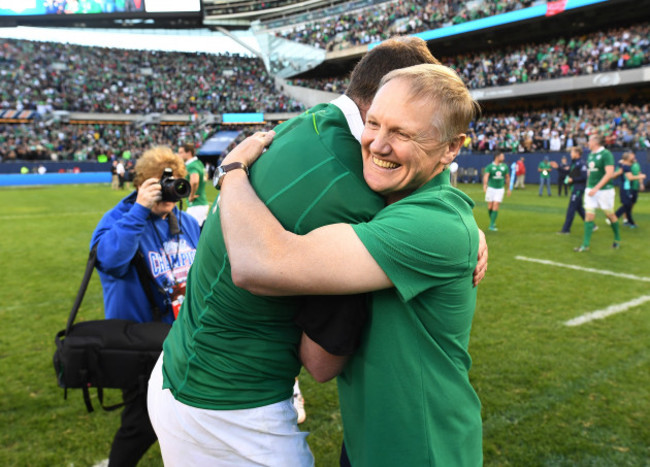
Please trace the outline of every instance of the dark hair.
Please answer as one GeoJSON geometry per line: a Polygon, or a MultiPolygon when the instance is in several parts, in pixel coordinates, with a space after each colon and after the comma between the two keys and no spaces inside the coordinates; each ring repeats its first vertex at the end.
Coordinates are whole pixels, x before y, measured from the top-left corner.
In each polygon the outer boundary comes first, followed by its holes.
{"type": "Polygon", "coordinates": [[[184,143],[182,146],[185,152],[191,153],[193,157],[195,154],[195,148],[194,144],[190,143],[184,143]]]}
{"type": "Polygon", "coordinates": [[[370,105],[376,93],[382,78],[388,73],[393,70],[426,63],[435,64],[441,64],[431,53],[424,40],[416,37],[406,36],[396,36],[383,42],[369,51],[356,65],[350,75],[350,82],[345,94],[359,105],[370,105]]]}

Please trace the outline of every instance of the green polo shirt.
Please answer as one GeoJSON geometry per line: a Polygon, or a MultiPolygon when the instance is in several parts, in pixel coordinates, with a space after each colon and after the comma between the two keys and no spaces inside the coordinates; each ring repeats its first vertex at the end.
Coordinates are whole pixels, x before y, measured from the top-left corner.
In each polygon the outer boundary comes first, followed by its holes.
{"type": "MultiPolygon", "coordinates": [[[[294,379],[301,368],[297,349],[302,331],[293,322],[298,298],[256,296],[232,284],[230,265],[221,230],[218,206],[215,202],[203,228],[193,265],[188,276],[186,298],[177,320],[164,344],[164,387],[169,388],[176,399],[190,406],[208,409],[238,409],[258,407],[288,399],[292,394],[294,379]]],[[[338,107],[331,104],[317,106],[303,114],[280,125],[273,143],[251,169],[251,182],[259,196],[285,228],[297,234],[305,234],[318,227],[337,222],[355,223],[369,221],[384,205],[384,200],[369,189],[363,179],[359,143],[351,133],[346,118],[338,107]]]]}
{"type": "Polygon", "coordinates": [[[480,466],[482,462],[482,426],[479,400],[467,377],[472,362],[467,349],[476,301],[476,289],[472,285],[472,275],[477,262],[478,230],[472,213],[473,201],[463,193],[451,187],[446,170],[411,195],[383,209],[372,221],[352,226],[359,238],[396,287],[373,293],[371,318],[364,332],[360,349],[353,356],[338,379],[338,383],[346,449],[353,467],[436,466],[480,466]]]}
{"type": "MultiPolygon", "coordinates": [[[[614,158],[612,154],[609,150],[602,148],[601,150],[594,153],[589,153],[587,160],[588,176],[586,185],[588,189],[595,187],[605,174],[605,166],[614,166],[614,158]]],[[[614,187],[611,179],[600,189],[610,189],[614,187]]]]}
{"type": "Polygon", "coordinates": [[[538,165],[538,169],[541,169],[540,174],[540,178],[542,179],[546,179],[550,177],[550,173],[552,169],[550,162],[544,161],[543,161],[538,165]]]}

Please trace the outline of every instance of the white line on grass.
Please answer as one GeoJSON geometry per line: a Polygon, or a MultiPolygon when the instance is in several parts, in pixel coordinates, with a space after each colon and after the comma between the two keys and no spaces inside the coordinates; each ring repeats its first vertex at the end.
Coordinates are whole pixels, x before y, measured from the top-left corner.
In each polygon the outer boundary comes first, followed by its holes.
{"type": "Polygon", "coordinates": [[[552,261],[521,256],[515,256],[515,259],[519,260],[532,262],[554,266],[577,270],[587,272],[618,277],[645,282],[650,282],[650,277],[646,277],[629,274],[619,273],[611,271],[591,268],[587,268],[569,264],[559,263],[552,261]]]}
{"type": "Polygon", "coordinates": [[[565,326],[577,326],[599,319],[603,319],[609,316],[626,311],[631,308],[641,305],[646,302],[650,301],[650,296],[645,295],[624,303],[609,306],[603,310],[599,310],[585,314],[565,322],[565,326]]]}

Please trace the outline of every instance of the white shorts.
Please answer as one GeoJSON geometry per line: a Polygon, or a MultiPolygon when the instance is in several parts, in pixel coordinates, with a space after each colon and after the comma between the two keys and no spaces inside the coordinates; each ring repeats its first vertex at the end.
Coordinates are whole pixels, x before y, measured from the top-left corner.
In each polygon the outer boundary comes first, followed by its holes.
{"type": "Polygon", "coordinates": [[[258,408],[233,410],[213,410],[196,408],[177,401],[168,389],[163,389],[162,362],[162,353],[149,379],[148,396],[148,410],[151,422],[158,437],[163,460],[165,466],[217,466],[221,467],[258,466],[284,467],[289,466],[314,467],[314,459],[306,441],[308,433],[300,431],[297,425],[297,414],[290,399],[258,408]]]}
{"type": "Polygon", "coordinates": [[[586,209],[594,210],[598,208],[604,211],[614,211],[615,195],[615,189],[613,188],[600,190],[593,196],[589,196],[590,188],[587,188],[584,195],[584,208],[586,209]]]}
{"type": "Polygon", "coordinates": [[[186,212],[190,215],[196,219],[200,226],[202,226],[206,219],[208,214],[209,209],[209,205],[202,205],[196,206],[188,207],[186,212]]]}
{"type": "Polygon", "coordinates": [[[501,203],[503,200],[505,188],[493,188],[488,186],[486,191],[485,198],[485,202],[496,202],[501,203]]]}

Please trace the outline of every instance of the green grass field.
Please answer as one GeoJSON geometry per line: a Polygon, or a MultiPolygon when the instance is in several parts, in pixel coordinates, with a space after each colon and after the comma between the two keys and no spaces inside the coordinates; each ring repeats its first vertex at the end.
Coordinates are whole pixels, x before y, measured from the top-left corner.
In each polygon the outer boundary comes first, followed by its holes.
{"type": "MultiPolygon", "coordinates": [[[[487,232],[490,255],[488,276],[480,286],[470,348],[474,363],[470,376],[483,404],[485,465],[526,466],[650,466],[650,346],[650,301],[642,301],[650,297],[650,194],[641,194],[636,210],[637,230],[622,229],[622,249],[611,250],[612,233],[599,212],[590,253],[576,254],[571,249],[582,241],[582,222],[577,218],[570,236],[555,235],[563,221],[568,198],[538,198],[536,185],[505,199],[497,221],[499,232],[487,232]],[[565,326],[566,320],[617,305],[622,312],[577,326],[565,326]]],[[[100,217],[126,193],[111,191],[107,185],[0,188],[0,259],[0,319],[3,325],[0,337],[1,390],[0,395],[0,466],[90,466],[108,456],[112,437],[119,424],[119,412],[86,412],[79,389],[70,391],[67,402],[56,384],[52,363],[55,333],[64,327],[85,266],[89,238],[100,217]]],[[[309,418],[301,427],[312,433],[308,438],[318,466],[336,466],[342,434],[335,383],[317,384],[305,373],[300,377],[309,418]]],[[[80,314],[84,320],[102,317],[101,287],[95,274],[80,314]]],[[[460,185],[477,203],[475,214],[480,227],[487,229],[488,217],[480,185],[460,185]]],[[[157,446],[149,451],[140,466],[162,466],[157,446]]],[[[119,391],[108,391],[108,401],[119,401],[119,391]]]]}

